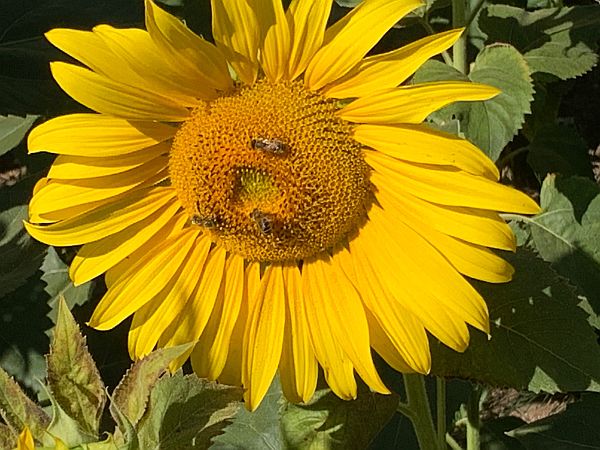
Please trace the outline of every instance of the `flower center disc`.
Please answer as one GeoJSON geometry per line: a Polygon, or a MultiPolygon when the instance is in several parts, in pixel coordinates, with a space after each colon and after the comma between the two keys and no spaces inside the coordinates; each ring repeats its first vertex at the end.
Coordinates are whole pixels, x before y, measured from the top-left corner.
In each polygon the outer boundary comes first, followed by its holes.
{"type": "Polygon", "coordinates": [[[249,260],[260,261],[280,261],[306,258],[331,247],[343,240],[347,233],[360,225],[370,200],[369,169],[362,156],[360,145],[352,139],[350,125],[335,116],[336,103],[305,89],[301,82],[282,82],[275,85],[263,80],[250,87],[241,88],[231,95],[219,98],[195,109],[190,119],[183,123],[175,137],[170,156],[170,176],[179,198],[194,225],[203,227],[217,243],[249,260]]]}

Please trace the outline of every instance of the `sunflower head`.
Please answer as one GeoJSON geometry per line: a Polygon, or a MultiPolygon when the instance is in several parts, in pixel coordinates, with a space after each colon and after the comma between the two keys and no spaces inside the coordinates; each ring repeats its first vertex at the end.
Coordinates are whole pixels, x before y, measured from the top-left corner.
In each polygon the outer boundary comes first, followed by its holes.
{"type": "Polygon", "coordinates": [[[228,95],[196,108],[189,119],[179,128],[172,145],[169,165],[171,182],[191,220],[205,229],[217,243],[251,261],[279,261],[298,260],[315,255],[337,244],[366,217],[366,207],[372,198],[367,166],[362,155],[361,147],[352,137],[350,124],[337,117],[337,102],[306,89],[300,81],[283,81],[272,83],[262,79],[249,87],[241,86],[228,95]]]}
{"type": "Polygon", "coordinates": [[[48,40],[82,64],[51,63],[53,77],[69,95],[95,112],[58,117],[37,127],[29,136],[30,152],[47,151],[59,154],[46,177],[35,188],[26,228],[38,240],[57,246],[81,245],[69,271],[76,285],[105,273],[107,288],[89,323],[105,331],[134,315],[128,340],[131,357],[139,358],[158,348],[194,342],[194,348],[170,365],[174,371],[189,358],[197,374],[231,384],[243,384],[248,408],[257,408],[278,369],[285,395],[292,401],[307,401],[315,391],[319,365],[334,393],[347,400],[357,395],[355,372],[376,392],[388,393],[372,362],[372,348],[397,370],[427,373],[431,365],[427,333],[459,352],[468,346],[469,326],[488,332],[488,315],[484,301],[462,275],[491,282],[509,281],[513,269],[488,248],[514,250],[514,237],[497,212],[535,213],[539,207],[525,195],[497,183],[498,171],[492,162],[469,142],[421,124],[430,113],[451,102],[485,100],[499,93],[492,87],[462,81],[408,85],[402,84],[424,61],[454,44],[462,30],[449,30],[386,53],[368,56],[369,51],[401,17],[421,4],[414,0],[366,0],[327,29],[331,1],[293,0],[285,11],[280,0],[212,0],[214,43],[193,34],[180,21],[146,0],[146,29],[119,29],[100,24],[91,31],[56,29],[47,33],[48,40]]]}

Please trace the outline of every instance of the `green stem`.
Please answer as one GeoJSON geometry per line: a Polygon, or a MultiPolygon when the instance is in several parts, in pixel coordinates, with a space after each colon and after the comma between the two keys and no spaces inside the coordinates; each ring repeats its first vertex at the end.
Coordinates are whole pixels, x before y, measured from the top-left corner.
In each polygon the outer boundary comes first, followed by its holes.
{"type": "Polygon", "coordinates": [[[445,444],[446,428],[446,383],[444,379],[437,377],[436,380],[436,415],[437,435],[440,449],[443,449],[445,444]]]}
{"type": "MultiPolygon", "coordinates": [[[[468,34],[466,29],[465,31],[453,46],[453,55],[454,67],[462,73],[467,74],[468,67],[467,54],[467,38],[468,34]]],[[[467,4],[468,0],[452,0],[452,20],[453,28],[459,28],[465,26],[467,19],[467,4]]]]}
{"type": "Polygon", "coordinates": [[[475,18],[481,7],[482,7],[485,0],[478,0],[476,4],[472,7],[468,18],[466,21],[464,26],[468,29],[475,18]]]}
{"type": "Polygon", "coordinates": [[[528,224],[532,224],[534,222],[531,218],[517,214],[501,213],[503,214],[500,214],[501,218],[505,221],[509,221],[511,220],[516,222],[520,222],[528,224]]]}
{"type": "Polygon", "coordinates": [[[480,402],[483,391],[480,385],[474,385],[467,406],[467,450],[480,450],[480,430],[481,426],[480,415],[480,402]]]}
{"type": "Polygon", "coordinates": [[[446,442],[451,449],[454,450],[463,450],[462,448],[450,434],[447,434],[446,437],[446,442]]]}
{"type": "MultiPolygon", "coordinates": [[[[431,25],[430,25],[426,15],[426,17],[419,19],[420,23],[427,32],[428,34],[432,35],[436,34],[436,32],[431,25]]],[[[453,62],[451,57],[448,51],[444,50],[441,54],[442,58],[443,58],[445,63],[450,66],[453,66],[453,62]]]]}
{"type": "Polygon", "coordinates": [[[425,450],[433,450],[437,449],[441,450],[445,447],[439,447],[437,438],[434,426],[425,385],[424,376],[419,374],[403,374],[403,377],[407,400],[407,402],[398,410],[410,419],[413,425],[420,449],[425,450]]]}

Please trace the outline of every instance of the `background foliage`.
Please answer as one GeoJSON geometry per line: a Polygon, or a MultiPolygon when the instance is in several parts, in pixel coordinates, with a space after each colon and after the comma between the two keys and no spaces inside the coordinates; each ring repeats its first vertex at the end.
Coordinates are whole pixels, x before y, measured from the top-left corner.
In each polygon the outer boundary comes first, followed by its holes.
{"type": "MultiPolygon", "coordinates": [[[[456,103],[429,116],[430,125],[464,136],[481,148],[501,167],[503,181],[522,189],[540,201],[543,211],[536,217],[508,216],[520,242],[518,253],[503,255],[517,268],[513,283],[502,285],[475,283],[488,302],[492,323],[492,339],[472,330],[472,344],[464,354],[453,353],[432,338],[433,375],[447,379],[445,411],[438,411],[438,417],[451,433],[450,445],[461,445],[473,422],[480,428],[482,449],[551,449],[600,448],[600,288],[600,125],[600,71],[597,67],[600,32],[600,7],[595,1],[529,0],[472,0],[465,59],[469,66],[449,65],[451,54],[428,61],[410,82],[468,79],[500,87],[502,94],[486,103],[456,103]],[[523,405],[547,406],[539,415],[524,414],[523,405]]],[[[323,386],[308,405],[287,404],[276,381],[256,413],[239,409],[241,394],[236,388],[212,384],[185,373],[166,376],[165,367],[186,348],[158,351],[132,366],[126,353],[126,323],[110,333],[98,333],[83,324],[106,287],[100,279],[75,288],[66,273],[74,249],[49,248],[31,239],[22,227],[33,186],[47,171],[53,159],[45,154],[27,155],[24,138],[35,123],[84,109],[63,93],[50,76],[48,62],[69,59],[45,40],[43,33],[55,27],[90,29],[101,22],[121,27],[143,27],[142,0],[0,0],[0,281],[0,449],[14,447],[18,434],[26,423],[39,444],[52,447],[59,441],[71,448],[105,449],[166,448],[337,448],[410,449],[418,447],[409,421],[398,411],[399,399],[403,398],[402,378],[382,363],[378,365],[388,385],[399,394],[380,396],[363,389],[356,401],[342,402],[323,386]]],[[[408,16],[386,35],[374,52],[385,51],[431,33],[452,28],[452,1],[428,0],[425,6],[408,16]]],[[[163,5],[206,38],[211,40],[209,0],[163,0],[163,5]]],[[[345,15],[360,0],[336,0],[331,21],[345,15]]]]}

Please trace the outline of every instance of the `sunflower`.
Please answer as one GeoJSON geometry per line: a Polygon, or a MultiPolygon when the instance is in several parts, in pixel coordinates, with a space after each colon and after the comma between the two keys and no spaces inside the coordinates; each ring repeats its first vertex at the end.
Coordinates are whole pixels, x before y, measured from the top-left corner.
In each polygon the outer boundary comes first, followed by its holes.
{"type": "Polygon", "coordinates": [[[489,332],[487,305],[462,275],[494,283],[509,281],[513,268],[489,249],[515,250],[514,236],[497,212],[536,213],[539,207],[524,194],[498,183],[497,167],[471,143],[422,124],[430,113],[452,102],[485,100],[499,94],[496,88],[464,81],[401,85],[424,61],[454,44],[462,29],[429,36],[388,53],[365,56],[400,18],[421,4],[416,0],[366,0],[327,29],[331,1],[293,0],[286,12],[279,0],[211,0],[214,44],[194,34],[180,21],[146,0],[146,30],[97,26],[91,32],[56,28],[46,34],[51,43],[83,64],[51,63],[52,75],[67,94],[96,113],[64,115],[39,125],[29,136],[29,152],[45,151],[59,154],[46,177],[37,184],[30,204],[27,231],[38,240],[56,246],[81,246],[69,269],[76,286],[105,273],[107,290],[89,321],[98,330],[111,329],[133,314],[128,344],[132,358],[141,358],[156,348],[195,342],[195,347],[170,365],[174,371],[188,359],[197,375],[244,387],[247,407],[256,409],[278,370],[286,398],[297,403],[312,398],[320,366],[331,389],[342,399],[353,399],[358,391],[354,371],[376,392],[389,393],[374,367],[371,348],[398,371],[427,373],[431,367],[428,332],[453,350],[462,351],[468,346],[469,326],[489,332]]]}

